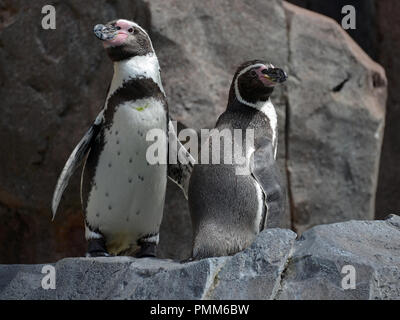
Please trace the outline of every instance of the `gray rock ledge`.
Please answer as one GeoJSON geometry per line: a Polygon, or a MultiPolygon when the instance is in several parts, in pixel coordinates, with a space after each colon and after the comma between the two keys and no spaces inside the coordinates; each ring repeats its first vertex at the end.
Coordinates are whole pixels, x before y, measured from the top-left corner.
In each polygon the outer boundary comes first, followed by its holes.
{"type": "Polygon", "coordinates": [[[149,258],[139,259],[128,257],[98,258],[67,258],[52,264],[56,271],[56,290],[43,290],[41,283],[44,276],[41,272],[44,265],[0,265],[0,299],[400,299],[400,216],[392,215],[385,220],[373,221],[352,221],[327,225],[319,225],[307,231],[297,241],[295,232],[284,229],[270,229],[263,231],[249,248],[231,257],[212,258],[188,263],[149,258]],[[341,272],[345,265],[353,265],[355,272],[355,289],[342,289],[342,282],[346,274],[341,272]]]}

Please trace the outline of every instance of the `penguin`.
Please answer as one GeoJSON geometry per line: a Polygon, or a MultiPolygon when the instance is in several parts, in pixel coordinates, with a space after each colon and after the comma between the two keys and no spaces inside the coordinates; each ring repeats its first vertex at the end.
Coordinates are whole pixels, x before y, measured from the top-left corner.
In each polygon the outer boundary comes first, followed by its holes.
{"type": "Polygon", "coordinates": [[[232,80],[227,107],[218,119],[215,128],[220,133],[227,131],[231,133],[226,141],[226,135],[219,135],[223,138],[219,142],[220,150],[212,148],[217,144],[211,135],[202,148],[209,148],[208,152],[219,152],[222,160],[225,152],[225,144],[233,146],[233,159],[232,163],[210,164],[199,163],[195,165],[189,183],[189,206],[193,229],[193,237],[192,256],[189,260],[195,260],[211,257],[232,255],[248,247],[253,241],[256,235],[266,227],[268,216],[284,214],[286,191],[276,162],[277,146],[277,113],[270,99],[275,86],[287,80],[287,75],[283,70],[260,60],[252,60],[244,63],[238,68],[232,80]],[[238,128],[242,136],[236,139],[234,132],[238,128]],[[243,152],[242,147],[252,140],[243,152]],[[247,166],[248,172],[241,170],[247,166]]]}
{"type": "Polygon", "coordinates": [[[54,192],[52,203],[53,220],[56,214],[59,203],[70,178],[80,164],[84,162],[81,179],[81,201],[84,213],[85,235],[88,245],[86,257],[125,255],[134,255],[138,257],[155,257],[163,211],[167,180],[167,175],[187,193],[188,183],[194,160],[186,153],[186,163],[167,163],[169,153],[172,149],[168,147],[168,137],[176,143],[175,150],[182,147],[176,135],[175,129],[169,117],[167,101],[161,80],[159,63],[149,36],[146,31],[134,22],[119,18],[104,25],[100,24],[95,26],[94,33],[101,40],[106,51],[114,66],[114,73],[103,108],[87,132],[72,152],[61,173],[54,192]],[[167,139],[159,139],[158,163],[148,162],[147,150],[153,142],[147,140],[147,133],[154,129],[163,131],[167,139]]]}

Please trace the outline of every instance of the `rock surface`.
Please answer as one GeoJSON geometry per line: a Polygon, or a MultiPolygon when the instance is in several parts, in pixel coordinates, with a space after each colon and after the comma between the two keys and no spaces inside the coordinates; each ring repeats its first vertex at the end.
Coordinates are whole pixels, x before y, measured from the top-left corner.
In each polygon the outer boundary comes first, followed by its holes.
{"type": "Polygon", "coordinates": [[[44,276],[41,272],[43,265],[0,265],[0,299],[235,299],[239,300],[254,299],[400,299],[400,217],[393,215],[382,221],[354,221],[314,227],[296,240],[296,234],[289,230],[279,229],[270,229],[263,231],[249,248],[231,257],[212,258],[188,263],[181,263],[170,260],[150,259],[137,259],[125,257],[105,258],[72,258],[61,260],[55,264],[56,274],[56,290],[43,290],[41,284],[44,276]],[[346,265],[353,265],[355,272],[355,288],[344,290],[341,284],[344,276],[341,269],[346,265]]]}
{"type": "Polygon", "coordinates": [[[314,299],[318,297],[325,299],[355,299],[359,300],[372,299],[400,299],[400,217],[393,215],[386,220],[370,221],[355,221],[317,226],[304,233],[296,243],[295,249],[284,275],[284,279],[279,298],[284,299],[314,299]],[[342,268],[347,265],[355,267],[356,289],[343,290],[340,283],[347,273],[342,268]]]}
{"type": "MultiPolygon", "coordinates": [[[[278,0],[228,0],[199,2],[182,0],[114,1],[98,0],[95,6],[84,6],[78,0],[56,1],[57,30],[41,29],[41,9],[45,1],[26,2],[5,0],[0,7],[0,60],[5,62],[0,69],[1,116],[0,121],[0,217],[3,222],[0,226],[0,241],[8,245],[0,247],[0,263],[33,263],[58,260],[62,257],[82,255],[85,250],[79,193],[79,174],[75,175],[62,203],[55,223],[51,223],[50,204],[53,188],[66,159],[101,108],[113,68],[91,30],[94,25],[119,17],[135,20],[149,31],[161,63],[163,80],[168,97],[172,116],[187,126],[196,128],[211,127],[225,107],[231,78],[236,66],[247,59],[265,58],[287,70],[290,77],[287,85],[276,90],[272,99],[278,110],[279,124],[279,145],[278,160],[285,177],[289,171],[288,181],[291,209],[281,221],[275,221],[270,227],[294,228],[301,231],[316,224],[353,219],[372,219],[385,105],[385,77],[382,69],[367,57],[337,24],[319,15],[286,4],[278,0]]],[[[191,242],[190,220],[184,198],[171,184],[168,191],[164,220],[161,232],[160,257],[179,259],[187,257],[191,242]]]]}
{"type": "Polygon", "coordinates": [[[296,229],[300,232],[314,225],[354,219],[374,219],[375,195],[378,175],[379,157],[375,155],[380,152],[382,141],[385,116],[386,82],[384,70],[370,59],[340,27],[333,20],[289,4],[285,4],[288,27],[289,61],[291,79],[288,90],[288,135],[287,156],[293,221],[296,229]]]}
{"type": "Polygon", "coordinates": [[[400,168],[398,164],[400,160],[400,137],[399,133],[400,112],[400,62],[397,58],[400,53],[400,11],[400,2],[396,0],[379,1],[375,0],[339,0],[331,1],[309,0],[288,0],[294,4],[330,17],[339,23],[343,20],[342,8],[346,5],[353,5],[356,11],[356,28],[345,30],[364,49],[369,56],[373,58],[385,68],[388,81],[388,95],[384,134],[380,163],[379,177],[376,197],[375,218],[380,219],[391,213],[399,212],[400,204],[400,168]]]}

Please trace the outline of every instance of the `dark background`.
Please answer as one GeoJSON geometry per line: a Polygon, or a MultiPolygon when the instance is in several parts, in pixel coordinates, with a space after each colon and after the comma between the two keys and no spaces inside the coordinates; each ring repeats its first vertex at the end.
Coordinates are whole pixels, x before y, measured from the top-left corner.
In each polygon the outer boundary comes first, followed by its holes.
{"type": "MultiPolygon", "coordinates": [[[[295,70],[286,60],[287,51],[283,46],[286,26],[281,1],[225,1],[204,3],[188,1],[151,1],[103,0],[94,2],[3,0],[0,4],[0,152],[0,263],[28,263],[49,262],[68,256],[82,256],[85,250],[82,214],[79,202],[79,173],[75,176],[66,192],[55,222],[51,222],[50,201],[57,177],[73,148],[90,125],[102,106],[112,71],[112,66],[91,31],[94,25],[120,17],[134,20],[148,30],[161,63],[163,78],[173,117],[187,126],[197,129],[211,127],[225,106],[231,77],[236,66],[247,59],[266,55],[283,67],[295,70]],[[41,28],[41,7],[46,4],[54,4],[57,10],[57,30],[45,32],[41,28]]],[[[400,207],[400,136],[399,132],[400,108],[399,63],[400,45],[400,2],[395,0],[325,1],[311,1],[291,0],[294,4],[326,15],[341,23],[341,8],[348,4],[354,5],[357,13],[357,29],[347,31],[366,53],[385,68],[388,87],[388,95],[382,152],[371,149],[371,159],[380,158],[378,181],[363,181],[365,174],[357,181],[357,170],[370,163],[361,158],[359,167],[345,167],[337,171],[339,187],[344,180],[350,187],[341,187],[349,193],[343,212],[336,213],[331,207],[336,198],[340,201],[339,193],[304,199],[296,186],[303,177],[288,159],[289,150],[303,143],[287,133],[289,113],[287,93],[285,87],[275,92],[274,103],[277,107],[281,129],[286,131],[280,137],[279,162],[286,177],[293,185],[288,215],[273,225],[301,231],[316,224],[355,219],[383,218],[392,213],[398,214],[400,207]],[[369,202],[363,206],[351,201],[363,183],[372,185],[361,193],[369,202]],[[367,212],[369,204],[375,205],[372,215],[367,212]],[[370,193],[370,189],[377,190],[375,195],[370,193]]],[[[183,258],[190,253],[191,229],[187,205],[181,193],[173,184],[169,184],[164,218],[161,232],[160,257],[183,258]]],[[[332,151],[323,144],[315,144],[311,153],[320,148],[321,179],[329,184],[323,176],[326,161],[322,153],[332,151]]],[[[370,150],[367,145],[361,145],[357,152],[363,155],[370,150]]],[[[307,87],[301,83],[291,82],[296,75],[288,73],[293,76],[288,83],[289,88],[294,85],[307,87]]],[[[337,167],[328,162],[328,169],[335,173],[337,167]]],[[[329,87],[334,80],[327,78],[322,81],[329,87]]],[[[293,163],[308,162],[299,156],[293,163]]],[[[335,161],[341,165],[343,159],[340,154],[335,161]]],[[[368,128],[368,122],[354,125],[368,128]]],[[[313,34],[314,28],[303,32],[313,34]]],[[[309,182],[305,176],[304,190],[309,182]]],[[[342,74],[338,65],[338,80],[342,74]]],[[[378,82],[385,83],[378,75],[378,82]]]]}

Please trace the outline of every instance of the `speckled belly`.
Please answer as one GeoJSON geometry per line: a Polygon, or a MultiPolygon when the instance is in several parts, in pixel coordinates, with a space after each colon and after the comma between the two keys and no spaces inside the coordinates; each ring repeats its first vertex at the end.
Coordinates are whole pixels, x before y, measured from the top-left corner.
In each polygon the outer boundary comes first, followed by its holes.
{"type": "Polygon", "coordinates": [[[105,129],[105,141],[104,148],[99,158],[98,165],[94,179],[94,185],[88,198],[86,213],[86,218],[91,227],[96,228],[105,236],[110,253],[122,251],[136,244],[137,240],[145,235],[158,233],[162,217],[167,179],[166,152],[162,164],[149,164],[146,158],[146,151],[155,141],[146,141],[146,135],[150,129],[160,129],[166,132],[166,115],[162,103],[153,99],[145,99],[121,104],[115,113],[111,126],[105,129]]]}

